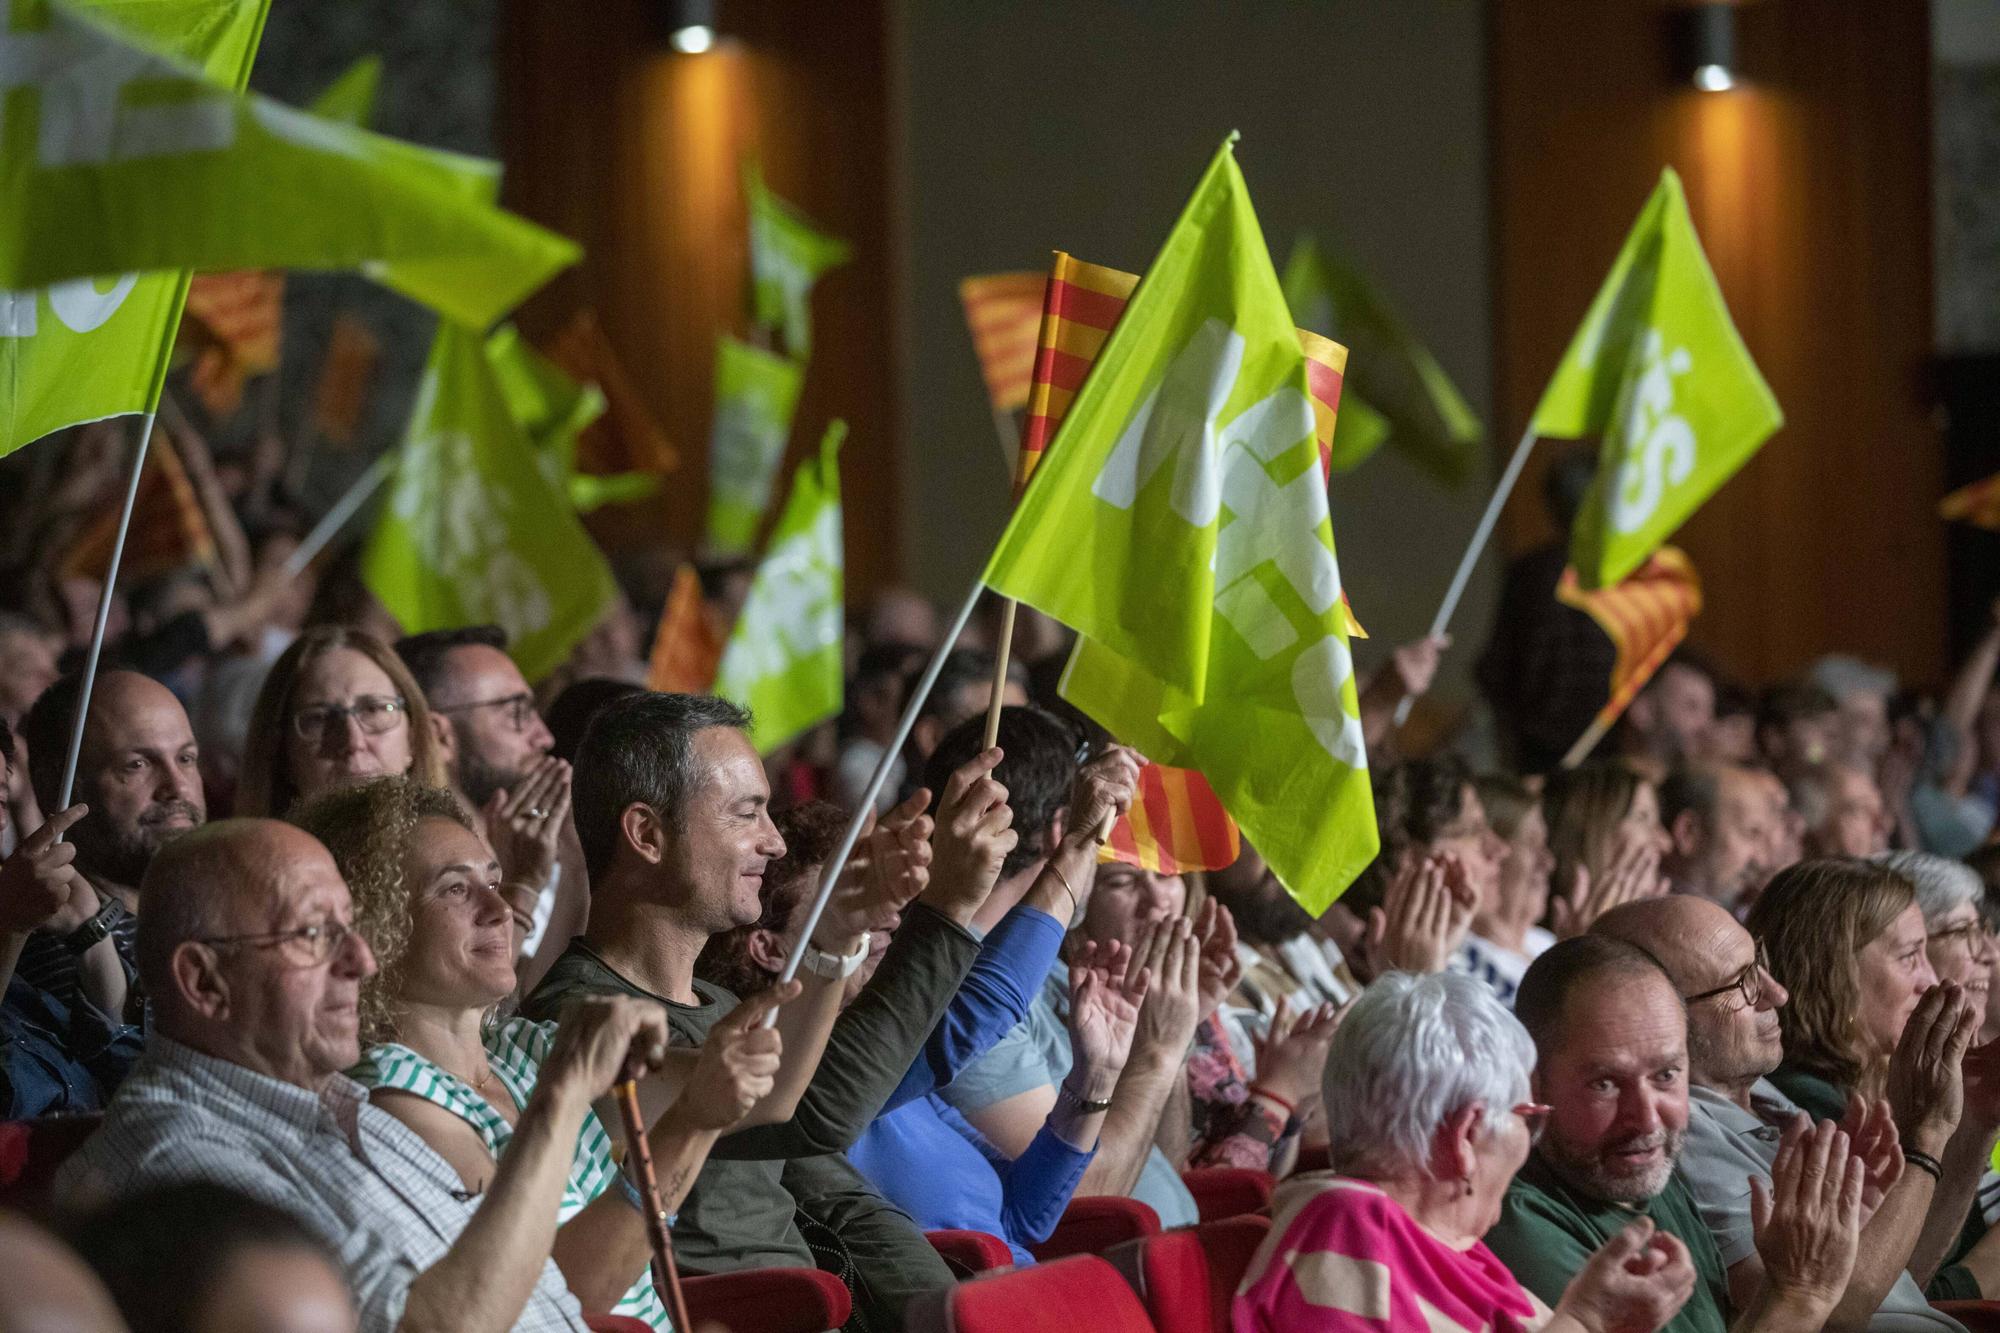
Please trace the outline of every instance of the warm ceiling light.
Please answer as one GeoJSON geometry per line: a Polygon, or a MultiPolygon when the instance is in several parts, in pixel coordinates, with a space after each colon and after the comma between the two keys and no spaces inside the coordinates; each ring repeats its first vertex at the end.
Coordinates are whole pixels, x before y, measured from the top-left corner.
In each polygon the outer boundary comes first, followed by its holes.
{"type": "Polygon", "coordinates": [[[1728,3],[1702,3],[1675,12],[1676,71],[1705,93],[1727,91],[1737,85],[1735,6],[1728,3]]]}

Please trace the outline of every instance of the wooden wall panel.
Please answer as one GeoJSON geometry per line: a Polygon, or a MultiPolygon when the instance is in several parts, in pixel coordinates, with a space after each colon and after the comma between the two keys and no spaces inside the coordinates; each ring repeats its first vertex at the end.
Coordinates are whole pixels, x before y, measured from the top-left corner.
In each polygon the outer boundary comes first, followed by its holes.
{"type": "MultiPolygon", "coordinates": [[[[1674,79],[1668,9],[1656,0],[1499,0],[1492,7],[1497,437],[1511,445],[1664,163],[1681,172],[1696,223],[1740,330],[1786,412],[1787,424],[1677,537],[1703,573],[1709,598],[1691,640],[1754,682],[1793,672],[1821,653],[1839,648],[1890,664],[1916,682],[1935,683],[1943,670],[1944,540],[1933,509],[1941,487],[1941,455],[1925,380],[1932,347],[1929,32],[1927,5],[1849,0],[1750,0],[1738,7],[1740,89],[1704,94],[1674,79]]],[[[1502,540],[1515,553],[1549,537],[1533,466],[1507,512],[1502,540]]]]}
{"type": "Polygon", "coordinates": [[[704,517],[715,334],[746,331],[747,231],[738,167],[746,152],[759,156],[769,185],[854,246],[855,260],[823,278],[814,298],[814,345],[778,497],[792,462],[814,447],[827,420],[844,416],[852,429],[843,453],[849,588],[856,597],[895,572],[896,492],[888,121],[883,0],[803,5],[756,0],[721,5],[722,44],[694,57],[671,52],[659,27],[659,0],[507,0],[499,40],[498,123],[509,205],[578,239],[588,258],[524,307],[520,321],[532,337],[557,326],[579,305],[592,305],[626,366],[680,448],[685,462],[658,503],[625,507],[595,526],[609,545],[628,546],[667,539],[684,550],[699,537],[704,517]]]}

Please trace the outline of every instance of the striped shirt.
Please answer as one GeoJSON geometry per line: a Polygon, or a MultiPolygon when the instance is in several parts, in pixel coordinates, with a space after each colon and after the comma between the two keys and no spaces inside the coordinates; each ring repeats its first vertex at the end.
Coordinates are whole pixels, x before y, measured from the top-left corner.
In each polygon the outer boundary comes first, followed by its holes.
{"type": "MultiPolygon", "coordinates": [[[[414,1095],[453,1113],[475,1130],[496,1162],[512,1139],[513,1127],[470,1085],[405,1045],[393,1043],[372,1047],[348,1074],[364,1087],[393,1089],[414,1095]]],[[[557,1025],[516,1018],[488,1028],[483,1041],[492,1073],[511,1099],[517,1112],[524,1110],[553,1044],[557,1025]]],[[[558,1220],[565,1223],[613,1185],[618,1172],[610,1139],[595,1111],[586,1111],[561,1201],[558,1220]]],[[[648,1272],[641,1272],[611,1312],[642,1319],[662,1331],[673,1327],[648,1272]]]]}
{"type": "MultiPolygon", "coordinates": [[[[191,1049],[154,1032],[141,1059],[109,1105],[102,1126],[58,1172],[56,1197],[69,1208],[92,1208],[154,1187],[205,1181],[241,1191],[294,1215],[338,1253],[357,1300],[363,1331],[393,1330],[402,1320],[412,1280],[444,1258],[475,1213],[453,1168],[414,1132],[367,1101],[366,1088],[336,1073],[316,1092],[191,1049]]],[[[552,1260],[546,1260],[516,1325],[516,1333],[587,1329],[582,1311],[552,1260]]]]}

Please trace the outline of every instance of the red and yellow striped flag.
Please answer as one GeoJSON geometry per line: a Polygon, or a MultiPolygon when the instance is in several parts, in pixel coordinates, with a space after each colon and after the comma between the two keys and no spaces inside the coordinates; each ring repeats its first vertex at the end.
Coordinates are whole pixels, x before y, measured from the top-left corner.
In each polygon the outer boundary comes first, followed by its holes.
{"type": "MultiPolygon", "coordinates": [[[[213,565],[217,554],[214,536],[167,427],[156,423],[139,485],[120,570],[121,582],[140,583],[175,572],[194,564],[213,565]]],[[[77,536],[57,564],[63,576],[103,580],[109,568],[121,510],[114,504],[95,517],[77,536]]]]}
{"type": "Polygon", "coordinates": [[[677,469],[681,457],[628,375],[592,311],[584,308],[542,350],[551,360],[577,381],[596,385],[605,397],[606,411],[576,437],[575,470],[588,475],[613,475],[630,472],[665,474],[677,469]]]}
{"type": "Polygon", "coordinates": [[[1939,511],[1941,517],[1947,520],[1962,521],[1974,526],[1991,530],[2000,530],[2000,473],[1967,485],[1953,492],[1940,502],[1939,511]]]}
{"type": "Polygon", "coordinates": [[[278,368],[282,343],[283,273],[266,269],[197,274],[190,282],[183,325],[199,348],[189,381],[210,414],[218,418],[231,416],[240,405],[246,379],[278,368]]]}
{"type": "Polygon", "coordinates": [[[997,412],[1010,412],[1029,403],[1047,278],[1037,271],[967,277],[960,282],[959,292],[991,402],[997,412]]]}
{"type": "Polygon", "coordinates": [[[1677,548],[1662,545],[1645,563],[1616,585],[1594,591],[1581,590],[1574,568],[1565,569],[1557,589],[1558,600],[1590,615],[1612,640],[1616,650],[1609,700],[1596,720],[1605,727],[1613,723],[1686,635],[1691,620],[1703,608],[1700,578],[1688,557],[1677,548]]]}
{"type": "Polygon", "coordinates": [[[350,446],[355,442],[381,354],[381,345],[365,325],[344,311],[335,318],[314,396],[311,421],[319,436],[335,446],[350,446]]]}
{"type": "Polygon", "coordinates": [[[651,690],[676,693],[700,693],[708,691],[714,683],[725,644],[705,600],[697,572],[691,565],[682,564],[677,571],[655,635],[646,682],[651,690]]]}
{"type": "Polygon", "coordinates": [[[1240,832],[1205,779],[1198,771],[1147,763],[1141,770],[1133,802],[1126,816],[1117,821],[1099,855],[1100,861],[1120,861],[1165,876],[1229,866],[1238,858],[1241,845],[1240,832]]]}

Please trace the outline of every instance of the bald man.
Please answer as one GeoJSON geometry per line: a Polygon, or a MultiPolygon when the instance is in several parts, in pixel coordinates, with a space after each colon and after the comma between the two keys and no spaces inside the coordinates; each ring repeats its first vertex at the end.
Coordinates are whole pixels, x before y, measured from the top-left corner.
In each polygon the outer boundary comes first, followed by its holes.
{"type": "MultiPolygon", "coordinates": [[[[1658,960],[1687,1006],[1689,1117],[1677,1172],[1686,1183],[1727,1267],[1732,1303],[1741,1309],[1764,1281],[1764,1265],[1755,1246],[1749,1178],[1769,1180],[1782,1129],[1803,1113],[1766,1078],[1784,1059],[1778,1011],[1790,997],[1763,964],[1762,951],[1727,909],[1700,896],[1675,895],[1626,904],[1599,917],[1591,932],[1638,946],[1658,960]]],[[[1873,1333],[1934,1333],[1961,1327],[1931,1307],[1908,1266],[1924,1235],[1937,1181],[1920,1169],[1904,1169],[1863,1228],[1857,1263],[1828,1328],[1866,1327],[1873,1333]]],[[[1959,1095],[1940,1086],[1956,1077],[1957,1061],[1929,1067],[1933,1094],[1906,1111],[1903,1143],[1938,1156],[1956,1128],[1959,1095]]],[[[1868,1129],[1893,1143],[1897,1130],[1886,1102],[1867,1111],[1868,1129]]],[[[1949,1028],[1954,1022],[1941,990],[1920,1009],[1926,1034],[1941,1017],[1949,1028]]],[[[1925,1043],[1907,1036],[1896,1058],[1908,1064],[1925,1043]]],[[[1946,1242],[1965,1217],[1962,1201],[1955,1218],[1941,1217],[1946,1242]]],[[[1894,1172],[1870,1172],[1871,1190],[1894,1172]]],[[[1941,1249],[1928,1260],[1934,1269],[1941,1249]]]]}
{"type": "MultiPolygon", "coordinates": [[[[59,913],[39,927],[24,948],[16,975],[74,1009],[79,995],[113,1018],[127,1013],[141,879],[154,855],[170,840],[202,824],[207,819],[198,748],[185,710],[166,686],[132,671],[109,671],[97,677],[71,799],[90,809],[68,832],[84,882],[59,913]]],[[[32,785],[41,810],[54,816],[81,684],[80,675],[70,674],[43,691],[22,722],[32,785]]]]}
{"type": "Polygon", "coordinates": [[[569,1166],[591,1100],[607,1091],[630,1056],[651,1064],[664,1057],[665,1013],[639,1000],[592,1000],[570,1010],[486,1193],[469,1199],[454,1168],[402,1124],[368,1102],[366,1090],[340,1072],[359,1060],[358,993],[376,963],[353,923],[349,892],[326,848],[300,829],[271,820],[225,820],[177,839],[154,858],[144,879],[137,961],[156,1019],[145,1053],[108,1108],[102,1127],[58,1173],[58,1196],[68,1207],[98,1207],[153,1187],[198,1181],[224,1185],[295,1215],[338,1252],[366,1329],[433,1327],[482,1332],[587,1328],[550,1255],[569,1166]]]}

